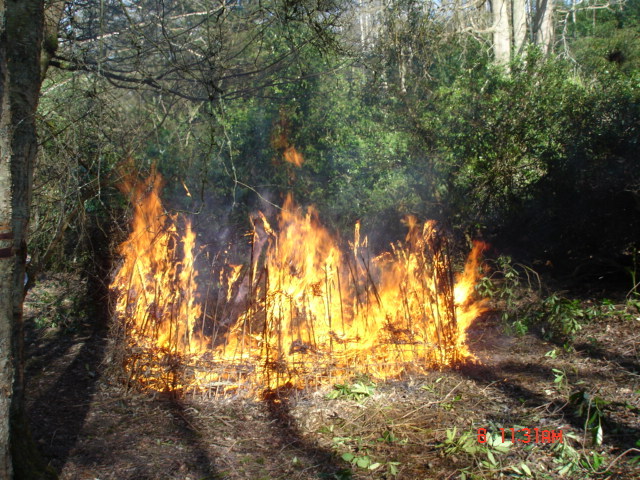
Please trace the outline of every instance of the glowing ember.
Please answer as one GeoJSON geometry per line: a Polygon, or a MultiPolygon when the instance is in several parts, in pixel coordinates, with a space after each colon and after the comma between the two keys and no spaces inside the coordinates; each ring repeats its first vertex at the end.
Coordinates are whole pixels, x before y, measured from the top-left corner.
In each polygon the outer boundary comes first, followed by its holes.
{"type": "Polygon", "coordinates": [[[178,239],[177,218],[164,215],[158,195],[159,178],[156,174],[142,186],[130,189],[135,209],[132,235],[119,249],[125,260],[112,285],[117,293],[116,310],[129,342],[126,368],[140,385],[159,390],[185,389],[206,392],[243,387],[251,389],[317,385],[330,380],[335,382],[363,372],[382,379],[454,364],[471,357],[465,343],[465,329],[483,310],[482,302],[474,302],[473,295],[482,244],[475,244],[462,274],[454,279],[445,239],[437,233],[435,222],[418,223],[415,218],[407,217],[408,232],[405,241],[391,245],[391,251],[376,257],[369,256],[366,238],[362,238],[357,224],[349,253],[343,253],[334,238],[319,223],[317,212],[311,207],[304,213],[288,196],[274,229],[261,213],[252,219],[251,258],[247,265],[223,265],[216,274],[218,298],[215,309],[207,308],[204,314],[197,293],[194,263],[195,235],[186,221],[184,238],[178,239]]]}

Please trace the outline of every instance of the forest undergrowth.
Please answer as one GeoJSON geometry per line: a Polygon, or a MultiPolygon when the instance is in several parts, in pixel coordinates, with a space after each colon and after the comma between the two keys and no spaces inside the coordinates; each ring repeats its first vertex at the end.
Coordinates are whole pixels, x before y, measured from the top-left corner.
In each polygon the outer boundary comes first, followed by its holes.
{"type": "Polygon", "coordinates": [[[229,395],[211,399],[131,392],[105,374],[106,330],[93,328],[82,307],[82,283],[72,276],[54,276],[38,284],[28,297],[29,409],[34,435],[50,464],[60,472],[60,479],[333,479],[532,478],[633,479],[640,475],[639,452],[640,367],[638,345],[640,314],[635,298],[587,300],[545,291],[535,272],[501,257],[490,275],[477,287],[482,294],[491,296],[492,310],[476,321],[469,330],[469,346],[477,361],[458,367],[381,382],[364,374],[345,384],[329,384],[316,390],[277,392],[258,400],[229,395]],[[69,302],[79,302],[71,310],[69,302]]]}

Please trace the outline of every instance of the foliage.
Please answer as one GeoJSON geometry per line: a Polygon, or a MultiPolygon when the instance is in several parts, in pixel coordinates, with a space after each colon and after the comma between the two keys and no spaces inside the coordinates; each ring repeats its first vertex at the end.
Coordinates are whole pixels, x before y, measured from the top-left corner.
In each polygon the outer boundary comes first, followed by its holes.
{"type": "Polygon", "coordinates": [[[603,441],[603,422],[605,418],[605,410],[610,402],[606,401],[600,397],[582,390],[573,393],[570,397],[569,400],[576,410],[577,415],[585,419],[585,423],[584,428],[591,433],[592,440],[595,445],[601,445],[603,441]]]}
{"type": "MultiPolygon", "coordinates": [[[[575,298],[570,298],[559,292],[544,293],[540,277],[536,271],[525,265],[516,263],[508,256],[500,256],[494,261],[488,260],[487,264],[493,264],[493,269],[480,279],[476,287],[479,296],[491,299],[493,308],[499,313],[507,332],[522,335],[533,329],[541,333],[545,338],[563,343],[568,349],[576,334],[581,330],[584,324],[597,318],[608,318],[617,317],[628,320],[637,318],[638,306],[636,295],[630,295],[625,304],[617,305],[610,299],[604,298],[598,301],[585,301],[575,298]]],[[[558,354],[554,349],[545,355],[554,358],[558,354]]]]}
{"type": "Polygon", "coordinates": [[[563,298],[556,294],[552,294],[544,300],[540,314],[541,318],[543,318],[548,328],[545,333],[549,336],[564,339],[571,339],[577,332],[581,330],[583,321],[588,318],[588,313],[582,308],[578,299],[571,299],[563,298]]]}
{"type": "Polygon", "coordinates": [[[86,318],[92,315],[94,307],[87,298],[87,283],[76,276],[67,275],[48,280],[37,287],[31,290],[25,302],[28,307],[34,326],[38,329],[58,329],[63,333],[72,333],[76,332],[80,323],[84,323],[86,318]]]}
{"type": "MultiPolygon", "coordinates": [[[[360,45],[353,35],[357,24],[340,23],[340,14],[353,7],[336,1],[315,5],[268,2],[258,9],[253,3],[200,18],[195,1],[178,10],[155,12],[172,30],[172,56],[162,58],[162,48],[149,40],[162,24],[143,24],[150,37],[115,35],[100,44],[98,14],[82,16],[75,4],[64,19],[66,41],[58,67],[46,84],[40,107],[44,154],[36,174],[32,250],[49,265],[56,259],[88,257],[90,231],[120,218],[124,203],[112,188],[119,178],[117,167],[129,156],[143,172],[155,163],[168,181],[165,190],[171,208],[192,211],[206,243],[225,244],[227,232],[246,229],[248,212],[280,203],[285,192],[293,192],[300,203],[315,203],[323,216],[343,235],[360,219],[376,248],[404,234],[401,217],[409,213],[440,220],[460,238],[491,235],[528,250],[530,256],[551,257],[557,266],[596,253],[621,255],[637,242],[640,222],[634,208],[640,183],[634,164],[638,138],[639,90],[635,52],[638,42],[631,34],[637,23],[637,1],[616,12],[598,11],[596,23],[587,11],[579,12],[565,35],[572,60],[545,58],[534,47],[511,65],[510,76],[494,65],[482,37],[455,34],[434,5],[398,0],[377,13],[378,35],[370,45],[360,45]],[[91,66],[101,48],[113,52],[101,65],[104,76],[126,67],[126,76],[155,75],[158,80],[127,92],[125,80],[101,77],[91,66]],[[616,71],[591,65],[616,44],[624,47],[625,62],[616,71]],[[306,161],[299,168],[282,161],[282,137],[301,152],[306,161]],[[190,28],[209,27],[191,46],[190,28]],[[159,74],[164,69],[176,73],[172,80],[159,74]],[[270,28],[258,28],[262,14],[270,28]],[[125,58],[138,59],[134,65],[123,64],[125,58]]],[[[135,23],[142,1],[131,3],[128,14],[118,2],[105,2],[110,14],[107,23],[122,32],[135,23]]],[[[526,321],[520,319],[515,329],[523,333],[526,321]]]]}
{"type": "Polygon", "coordinates": [[[555,368],[552,368],[552,372],[554,376],[554,383],[557,387],[557,388],[561,390],[565,388],[566,388],[568,382],[566,372],[563,370],[555,368]]]}
{"type": "Polygon", "coordinates": [[[436,118],[423,120],[438,125],[437,156],[441,158],[441,176],[450,179],[446,188],[449,204],[467,227],[477,224],[501,228],[505,233],[526,231],[531,235],[558,235],[561,221],[565,237],[556,247],[580,248],[591,243],[595,225],[600,221],[602,204],[588,211],[574,202],[578,198],[601,198],[607,194],[611,201],[621,201],[611,196],[613,185],[603,182],[627,182],[613,172],[630,165],[632,148],[638,133],[632,128],[621,135],[612,133],[637,115],[636,107],[626,108],[627,102],[636,102],[638,89],[627,90],[626,82],[587,85],[564,64],[549,62],[541,64],[533,51],[529,59],[513,66],[511,76],[506,78],[490,70],[480,79],[462,75],[451,87],[440,87],[440,94],[448,105],[436,118]],[[536,214],[545,211],[544,218],[536,214]]]}
{"type": "Polygon", "coordinates": [[[332,441],[332,448],[338,452],[344,452],[339,455],[345,461],[349,463],[354,467],[369,471],[385,470],[387,475],[394,477],[399,473],[400,462],[392,461],[383,462],[374,460],[369,453],[366,443],[361,438],[343,437],[334,437],[332,441]]]}
{"type": "Polygon", "coordinates": [[[352,384],[338,384],[334,385],[333,390],[327,394],[327,399],[336,399],[343,398],[352,400],[361,401],[371,396],[375,393],[376,384],[372,382],[363,381],[361,382],[355,382],[352,384]]]}
{"type": "Polygon", "coordinates": [[[400,462],[384,462],[386,463],[375,462],[366,454],[354,454],[348,451],[341,456],[342,459],[361,469],[372,471],[378,470],[382,467],[385,467],[386,472],[389,476],[394,477],[398,475],[400,462]]]}
{"type": "Polygon", "coordinates": [[[557,473],[562,476],[572,473],[580,469],[582,456],[580,452],[571,444],[571,440],[578,440],[573,434],[569,433],[567,434],[563,434],[563,442],[556,443],[552,446],[552,450],[554,453],[554,462],[558,464],[557,473]]]}
{"type": "Polygon", "coordinates": [[[496,307],[501,313],[501,318],[505,326],[511,331],[519,335],[527,333],[532,313],[537,307],[537,296],[531,296],[535,284],[539,290],[542,287],[538,273],[526,265],[514,263],[510,256],[501,255],[495,261],[493,271],[482,278],[475,288],[481,297],[492,299],[496,307]],[[523,280],[526,276],[526,286],[523,280]]]}
{"type": "Polygon", "coordinates": [[[570,46],[570,53],[583,68],[591,71],[625,75],[634,74],[640,66],[640,51],[637,39],[637,32],[640,25],[640,3],[636,0],[628,0],[608,9],[581,9],[576,14],[575,22],[569,23],[567,34],[570,46]]]}
{"type": "Polygon", "coordinates": [[[446,439],[438,447],[443,449],[446,455],[464,454],[471,457],[478,463],[490,470],[500,470],[502,466],[500,459],[501,455],[507,453],[512,445],[510,441],[503,442],[500,434],[496,433],[488,433],[486,436],[486,442],[481,444],[478,440],[477,435],[472,432],[462,432],[458,437],[456,426],[452,429],[447,429],[446,434],[446,439]]]}

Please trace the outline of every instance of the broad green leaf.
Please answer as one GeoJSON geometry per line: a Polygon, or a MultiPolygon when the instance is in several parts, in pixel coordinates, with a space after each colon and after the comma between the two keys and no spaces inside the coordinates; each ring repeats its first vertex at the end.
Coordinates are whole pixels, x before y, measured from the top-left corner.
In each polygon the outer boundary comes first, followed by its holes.
{"type": "Polygon", "coordinates": [[[354,454],[350,453],[351,452],[347,452],[343,454],[341,458],[346,461],[349,462],[350,462],[355,458],[354,454]]]}

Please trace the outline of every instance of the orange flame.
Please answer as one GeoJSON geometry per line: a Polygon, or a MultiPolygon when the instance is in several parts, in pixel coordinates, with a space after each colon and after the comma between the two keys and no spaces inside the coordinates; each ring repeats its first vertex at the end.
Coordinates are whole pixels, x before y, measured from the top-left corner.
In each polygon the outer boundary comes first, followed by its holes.
{"type": "Polygon", "coordinates": [[[254,388],[317,385],[328,379],[335,381],[360,373],[367,373],[377,378],[391,378],[406,372],[451,365],[472,357],[465,343],[465,330],[485,307],[473,299],[483,244],[476,243],[462,273],[454,277],[444,237],[438,234],[435,222],[420,223],[413,217],[407,217],[408,233],[404,242],[396,242],[387,253],[372,258],[357,223],[349,255],[342,252],[333,236],[321,225],[315,209],[300,210],[288,196],[274,229],[260,212],[253,220],[251,260],[247,266],[225,264],[217,277],[222,300],[233,307],[203,312],[196,289],[195,235],[187,221],[183,239],[177,239],[177,218],[164,215],[158,195],[159,180],[156,176],[134,190],[134,221],[131,236],[119,249],[125,260],[113,283],[118,295],[116,314],[127,327],[131,353],[127,366],[144,385],[154,389],[183,388],[206,391],[250,385],[254,388]],[[148,351],[145,362],[137,351],[148,351]],[[165,379],[153,380],[154,375],[165,379]]]}
{"type": "Polygon", "coordinates": [[[283,154],[285,161],[294,165],[297,167],[301,167],[304,161],[304,157],[299,153],[293,145],[289,145],[285,150],[283,154]]]}
{"type": "MultiPolygon", "coordinates": [[[[124,326],[129,345],[134,351],[147,350],[161,352],[166,359],[170,359],[199,351],[201,341],[194,329],[196,321],[201,315],[201,306],[197,303],[196,284],[197,273],[194,267],[195,234],[192,230],[190,222],[186,221],[181,249],[177,228],[177,218],[166,215],[162,207],[159,194],[162,184],[161,175],[153,173],[144,183],[135,185],[127,180],[120,188],[129,195],[134,208],[132,231],[129,237],[117,250],[123,258],[123,262],[112,283],[112,289],[117,291],[116,314],[124,326]]],[[[177,376],[163,377],[164,384],[155,384],[151,376],[138,378],[143,383],[151,382],[150,387],[162,390],[176,387],[177,376]]],[[[140,360],[134,356],[127,360],[130,364],[140,360]]]]}

